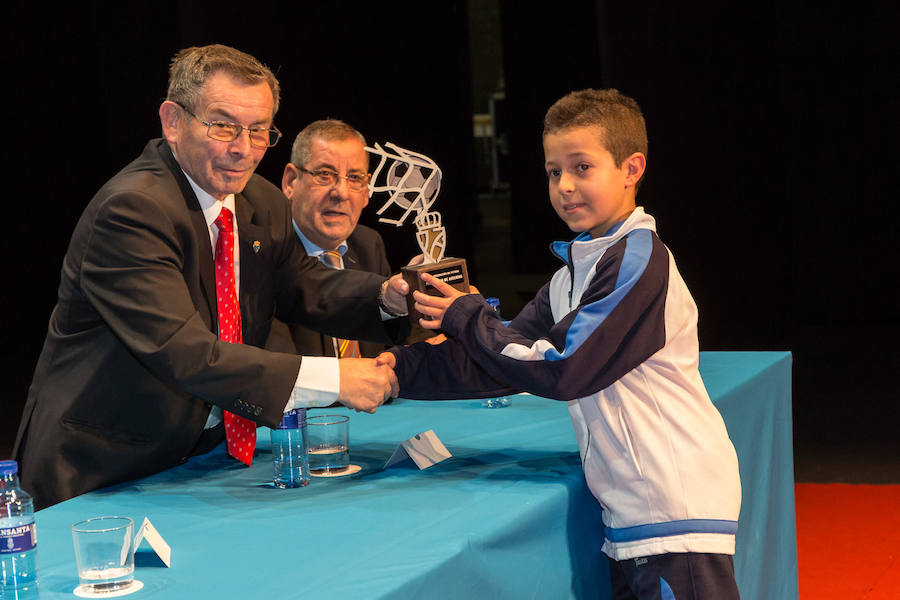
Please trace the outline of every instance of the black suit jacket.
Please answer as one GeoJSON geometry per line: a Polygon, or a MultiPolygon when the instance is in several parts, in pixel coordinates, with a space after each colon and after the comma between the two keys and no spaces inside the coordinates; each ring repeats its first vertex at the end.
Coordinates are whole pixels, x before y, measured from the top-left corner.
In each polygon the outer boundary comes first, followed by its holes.
{"type": "MultiPolygon", "coordinates": [[[[269,339],[265,347],[270,350],[312,356],[335,356],[333,338],[299,325],[290,325],[274,319],[269,339]]],[[[358,225],[347,240],[347,249],[343,257],[344,268],[378,273],[386,278],[392,274],[387,258],[383,239],[375,230],[363,225],[358,225]]],[[[359,341],[361,357],[373,358],[385,350],[388,346],[372,342],[359,341]]]]}
{"type": "Polygon", "coordinates": [[[20,463],[22,482],[40,508],[97,488],[158,472],[181,462],[194,450],[213,404],[272,428],[278,424],[298,374],[301,356],[263,351],[273,316],[339,336],[390,342],[376,302],[383,276],[360,272],[332,270],[306,255],[292,227],[288,204],[281,191],[257,175],[235,199],[240,248],[240,301],[244,344],[231,344],[217,340],[215,280],[209,231],[194,193],[164,140],[152,140],[138,158],[101,188],[85,209],[75,229],[63,263],[59,291],[13,450],[20,463]]]}

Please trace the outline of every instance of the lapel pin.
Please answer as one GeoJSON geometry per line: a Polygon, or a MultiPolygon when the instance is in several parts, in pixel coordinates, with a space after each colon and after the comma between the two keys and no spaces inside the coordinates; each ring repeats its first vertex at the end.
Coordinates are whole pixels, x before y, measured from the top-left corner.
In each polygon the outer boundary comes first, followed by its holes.
{"type": "Polygon", "coordinates": [[[252,247],[254,253],[258,254],[260,250],[261,246],[261,242],[257,240],[253,242],[252,247]]]}

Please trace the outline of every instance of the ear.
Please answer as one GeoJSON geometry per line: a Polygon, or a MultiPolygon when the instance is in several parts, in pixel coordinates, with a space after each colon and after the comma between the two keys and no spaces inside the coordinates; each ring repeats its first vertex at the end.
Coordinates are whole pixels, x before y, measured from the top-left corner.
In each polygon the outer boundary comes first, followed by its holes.
{"type": "MultiPolygon", "coordinates": [[[[360,192],[364,194],[364,200],[362,206],[364,209],[369,203],[370,194],[368,187],[367,187],[360,192]]],[[[371,173],[367,173],[367,181],[371,181],[371,173]]]]}
{"type": "Polygon", "coordinates": [[[640,152],[635,152],[626,159],[623,163],[623,167],[626,171],[626,186],[631,187],[635,186],[642,176],[646,168],[646,156],[640,152]]]}
{"type": "Polygon", "coordinates": [[[178,139],[178,126],[180,125],[182,114],[181,108],[173,102],[166,100],[161,105],[159,109],[159,113],[163,134],[167,141],[172,144],[177,143],[178,139]]]}
{"type": "Polygon", "coordinates": [[[282,179],[282,190],[284,194],[288,199],[292,199],[292,194],[295,187],[299,183],[300,173],[296,166],[289,162],[285,166],[282,179]]]}

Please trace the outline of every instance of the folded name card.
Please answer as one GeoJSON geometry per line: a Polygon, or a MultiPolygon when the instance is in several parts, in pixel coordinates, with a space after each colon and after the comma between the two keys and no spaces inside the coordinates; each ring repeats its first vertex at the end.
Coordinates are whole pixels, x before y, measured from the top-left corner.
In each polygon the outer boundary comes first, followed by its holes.
{"type": "Polygon", "coordinates": [[[427,468],[452,456],[432,430],[417,434],[401,443],[385,464],[383,468],[387,468],[408,458],[413,460],[420,470],[427,468]]]}
{"type": "Polygon", "coordinates": [[[167,567],[170,567],[171,553],[171,549],[149,520],[145,517],[135,537],[133,548],[137,550],[143,539],[146,539],[152,548],[167,567]]]}

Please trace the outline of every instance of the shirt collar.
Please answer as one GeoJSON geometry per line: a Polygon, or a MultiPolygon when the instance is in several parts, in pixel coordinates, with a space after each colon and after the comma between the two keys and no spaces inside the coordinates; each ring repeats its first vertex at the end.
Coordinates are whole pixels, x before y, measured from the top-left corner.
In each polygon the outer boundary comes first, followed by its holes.
{"type": "Polygon", "coordinates": [[[567,242],[559,241],[551,243],[551,252],[565,262],[569,262],[569,248],[581,247],[584,252],[592,252],[599,248],[607,247],[631,231],[638,228],[656,231],[654,218],[645,213],[643,207],[638,206],[627,218],[613,225],[604,235],[593,239],[588,231],[579,234],[572,240],[567,242]]]}
{"type": "Polygon", "coordinates": [[[207,192],[198,186],[196,182],[182,169],[183,172],[195,194],[199,203],[208,227],[211,227],[221,212],[223,206],[227,208],[235,215],[235,201],[234,194],[230,194],[223,200],[218,200],[207,192]]]}
{"type": "MultiPolygon", "coordinates": [[[[305,236],[297,225],[295,221],[292,221],[294,229],[309,256],[318,257],[327,250],[320,247],[311,241],[305,236]]],[[[338,245],[337,250],[340,254],[343,257],[348,247],[345,239],[338,245]]]]}

